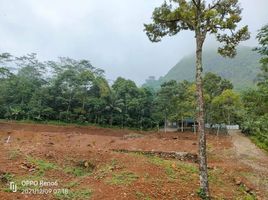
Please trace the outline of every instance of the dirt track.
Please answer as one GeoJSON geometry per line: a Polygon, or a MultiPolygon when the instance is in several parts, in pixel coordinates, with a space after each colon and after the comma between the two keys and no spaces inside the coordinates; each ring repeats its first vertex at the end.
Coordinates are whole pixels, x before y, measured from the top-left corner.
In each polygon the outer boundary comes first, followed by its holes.
{"type": "Polygon", "coordinates": [[[252,143],[250,139],[246,137],[238,130],[236,131],[231,131],[229,132],[232,137],[232,143],[233,141],[235,151],[239,161],[251,167],[254,171],[256,175],[252,180],[254,182],[267,191],[267,199],[268,197],[268,154],[260,149],[254,144],[252,143]]]}
{"type": "MultiPolygon", "coordinates": [[[[93,192],[90,197],[94,200],[113,199],[118,200],[153,199],[157,200],[172,199],[199,199],[196,193],[199,187],[198,172],[198,165],[195,163],[161,159],[134,154],[127,154],[111,151],[111,149],[122,149],[152,151],[173,151],[197,153],[197,136],[190,132],[183,133],[167,133],[160,138],[158,133],[149,132],[141,132],[126,130],[106,129],[94,127],[31,125],[27,124],[0,123],[0,174],[12,174],[14,180],[38,178],[49,180],[58,180],[61,187],[68,187],[74,195],[85,189],[89,189],[93,192]],[[78,169],[84,171],[85,160],[95,166],[91,174],[81,176],[71,173],[69,169],[78,169]],[[133,179],[128,184],[121,180],[124,173],[130,173],[133,179]],[[40,170],[45,166],[44,173],[40,177],[40,170]],[[10,136],[10,142],[6,144],[7,137],[10,136]],[[83,161],[82,170],[80,165],[83,161]]],[[[257,168],[253,168],[246,163],[238,161],[248,152],[240,153],[239,158],[235,153],[232,142],[236,145],[236,138],[224,136],[219,137],[208,135],[208,157],[210,177],[210,185],[211,193],[214,199],[244,199],[249,195],[234,178],[239,178],[260,200],[265,199],[265,183],[254,181],[252,177],[258,177],[260,174],[257,168]]],[[[8,182],[0,182],[0,200],[27,199],[57,199],[52,195],[25,195],[7,192],[8,182]]],[[[261,161],[255,161],[262,166],[261,161]]]]}

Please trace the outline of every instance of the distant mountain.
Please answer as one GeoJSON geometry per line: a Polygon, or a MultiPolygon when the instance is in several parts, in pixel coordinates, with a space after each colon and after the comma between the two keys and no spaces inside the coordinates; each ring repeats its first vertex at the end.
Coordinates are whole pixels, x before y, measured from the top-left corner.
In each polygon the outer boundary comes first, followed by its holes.
{"type": "MultiPolygon", "coordinates": [[[[205,50],[203,54],[203,63],[204,73],[209,72],[215,73],[232,82],[236,90],[242,90],[250,87],[254,87],[256,78],[259,72],[260,64],[259,66],[260,55],[254,51],[253,52],[251,47],[239,47],[238,52],[236,57],[231,59],[229,58],[225,58],[219,55],[216,50],[205,50]]],[[[192,55],[185,57],[177,64],[163,77],[160,77],[157,81],[154,77],[150,77],[146,81],[146,83],[142,86],[146,87],[150,87],[155,89],[159,89],[161,84],[166,81],[172,80],[183,81],[183,80],[194,81],[195,73],[195,56],[193,53],[192,55]]]]}

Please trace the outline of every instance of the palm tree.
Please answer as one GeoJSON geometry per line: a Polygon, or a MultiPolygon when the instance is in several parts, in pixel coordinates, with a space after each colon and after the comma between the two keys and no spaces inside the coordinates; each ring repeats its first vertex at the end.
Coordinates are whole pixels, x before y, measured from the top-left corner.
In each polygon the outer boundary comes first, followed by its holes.
{"type": "Polygon", "coordinates": [[[113,125],[113,121],[114,113],[122,113],[122,111],[121,107],[123,107],[124,106],[123,99],[118,99],[117,96],[114,91],[111,91],[111,93],[108,98],[107,106],[106,106],[105,110],[107,110],[110,114],[109,124],[112,126],[113,125]]]}

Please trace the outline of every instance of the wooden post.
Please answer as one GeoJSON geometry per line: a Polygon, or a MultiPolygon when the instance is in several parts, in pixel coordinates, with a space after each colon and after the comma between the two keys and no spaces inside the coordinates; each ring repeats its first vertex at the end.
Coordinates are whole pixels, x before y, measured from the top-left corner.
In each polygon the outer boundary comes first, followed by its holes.
{"type": "Polygon", "coordinates": [[[11,136],[9,135],[7,140],[6,143],[9,143],[10,139],[11,136]]]}

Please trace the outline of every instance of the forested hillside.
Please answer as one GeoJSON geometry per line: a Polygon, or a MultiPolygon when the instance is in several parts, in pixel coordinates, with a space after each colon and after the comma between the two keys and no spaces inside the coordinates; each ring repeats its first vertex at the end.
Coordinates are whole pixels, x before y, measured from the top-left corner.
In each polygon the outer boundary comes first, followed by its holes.
{"type": "MultiPolygon", "coordinates": [[[[61,58],[57,61],[40,62],[34,54],[21,57],[16,57],[4,52],[0,57],[1,66],[0,71],[0,118],[4,119],[46,121],[57,121],[79,123],[106,125],[124,127],[130,127],[143,130],[156,128],[164,124],[166,120],[178,121],[187,118],[195,118],[195,83],[187,81],[178,82],[174,81],[169,81],[161,85],[161,89],[157,92],[151,90],[147,88],[139,87],[132,81],[120,77],[111,85],[109,85],[104,75],[104,71],[91,65],[88,60],[76,60],[68,58],[61,58]]],[[[229,81],[211,73],[205,75],[206,82],[205,86],[205,95],[208,100],[207,105],[210,109],[207,110],[207,122],[214,123],[220,122],[229,123],[235,123],[237,120],[237,112],[232,108],[240,106],[236,99],[224,107],[230,115],[229,118],[222,116],[222,109],[220,106],[224,104],[227,97],[221,94],[227,89],[229,99],[235,98],[236,95],[230,90],[234,87],[229,81]],[[217,97],[220,98],[217,102],[212,101],[217,97]]]]}
{"type": "MultiPolygon", "coordinates": [[[[251,50],[254,48],[248,47],[239,47],[237,56],[231,59],[220,56],[215,49],[212,49],[204,51],[203,62],[204,72],[212,72],[217,74],[226,79],[230,80],[234,86],[235,90],[240,90],[253,87],[255,87],[256,77],[259,72],[260,63],[259,63],[260,55],[256,54],[258,53],[251,50]]],[[[177,64],[163,77],[158,80],[153,80],[153,77],[148,79],[144,86],[151,87],[155,89],[159,89],[161,84],[166,81],[173,80],[181,81],[184,80],[193,81],[195,72],[195,60],[194,53],[184,58],[177,64]]]]}

